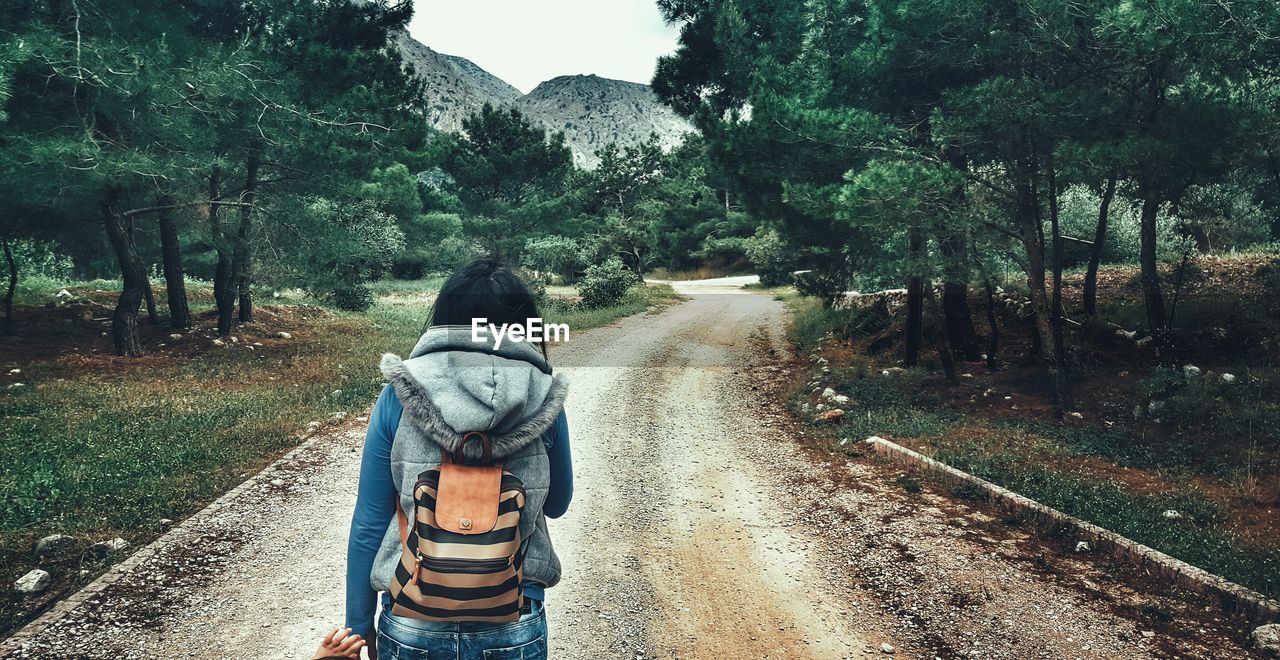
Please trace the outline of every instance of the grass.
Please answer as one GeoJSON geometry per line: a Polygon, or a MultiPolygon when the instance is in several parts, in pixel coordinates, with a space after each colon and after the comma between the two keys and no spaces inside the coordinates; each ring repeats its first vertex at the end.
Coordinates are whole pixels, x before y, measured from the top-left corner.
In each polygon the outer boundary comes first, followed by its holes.
{"type": "Polygon", "coordinates": [[[782,299],[787,303],[793,313],[792,322],[787,333],[797,351],[802,354],[807,354],[817,349],[825,336],[833,336],[847,339],[869,335],[882,331],[890,325],[888,313],[877,307],[845,309],[825,309],[816,299],[782,295],[782,299]]]}
{"type": "MultiPolygon", "coordinates": [[[[36,566],[49,571],[55,579],[45,597],[25,600],[9,589],[0,599],[0,636],[28,621],[46,600],[92,580],[111,561],[97,561],[87,550],[93,542],[123,536],[136,548],[162,533],[161,519],[179,519],[229,489],[303,439],[309,421],[326,422],[336,411],[358,416],[370,406],[383,384],[376,365],[381,352],[407,353],[419,336],[432,295],[441,282],[439,278],[415,282],[379,282],[377,304],[368,312],[348,313],[296,299],[293,293],[262,301],[255,323],[235,329],[239,343],[214,348],[210,305],[193,303],[201,327],[179,340],[168,339],[168,329],[144,327],[146,356],[133,360],[113,357],[96,321],[62,322],[56,311],[31,306],[18,311],[27,324],[43,313],[53,319],[37,337],[15,337],[0,361],[0,520],[0,572],[8,584],[36,566]],[[73,551],[59,558],[37,558],[32,550],[37,539],[54,533],[74,535],[78,540],[73,551]],[[23,349],[22,341],[43,341],[44,358],[23,349]],[[281,329],[294,335],[288,341],[274,336],[281,329]]],[[[680,300],[671,287],[647,286],[634,288],[618,306],[589,311],[554,302],[548,320],[567,322],[576,332],[680,300]]],[[[85,293],[100,288],[102,303],[110,300],[118,284],[51,282],[29,291],[40,306],[63,287],[85,293]]],[[[194,283],[193,300],[201,299],[204,284],[194,283]]]]}
{"type": "Polygon", "coordinates": [[[684,299],[668,285],[650,284],[632,287],[618,305],[596,309],[584,309],[571,304],[557,303],[554,299],[543,311],[546,323],[566,323],[572,332],[604,326],[624,317],[659,309],[684,299]]]}
{"type": "Polygon", "coordinates": [[[1006,454],[992,453],[985,447],[973,445],[964,450],[939,451],[934,457],[960,469],[1008,488],[1071,515],[1085,519],[1127,537],[1273,597],[1280,595],[1280,549],[1251,547],[1223,525],[1225,514],[1218,505],[1192,489],[1157,495],[1135,495],[1112,483],[1069,474],[1035,465],[1029,465],[1006,454]],[[1164,517],[1165,510],[1176,510],[1184,516],[1172,521],[1164,517]]]}

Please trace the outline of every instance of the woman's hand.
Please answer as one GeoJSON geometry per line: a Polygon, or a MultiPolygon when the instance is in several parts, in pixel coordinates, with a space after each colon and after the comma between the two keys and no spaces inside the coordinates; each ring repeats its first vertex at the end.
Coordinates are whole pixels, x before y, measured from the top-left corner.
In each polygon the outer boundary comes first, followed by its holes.
{"type": "MultiPolygon", "coordinates": [[[[359,635],[350,635],[351,628],[335,629],[326,636],[312,656],[313,660],[336,657],[351,658],[359,658],[360,650],[365,644],[365,640],[359,635]]],[[[375,652],[371,657],[377,657],[375,652]]]]}

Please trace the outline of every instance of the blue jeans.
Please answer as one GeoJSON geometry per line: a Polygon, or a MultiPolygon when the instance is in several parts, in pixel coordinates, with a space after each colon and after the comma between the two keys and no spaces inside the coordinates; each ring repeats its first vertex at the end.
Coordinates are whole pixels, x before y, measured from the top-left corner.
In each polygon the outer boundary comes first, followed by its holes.
{"type": "Polygon", "coordinates": [[[514,622],[498,624],[472,622],[454,623],[430,622],[392,615],[384,611],[380,616],[377,628],[377,647],[379,660],[472,660],[544,660],[547,656],[547,628],[544,608],[540,601],[530,600],[531,612],[514,622]]]}

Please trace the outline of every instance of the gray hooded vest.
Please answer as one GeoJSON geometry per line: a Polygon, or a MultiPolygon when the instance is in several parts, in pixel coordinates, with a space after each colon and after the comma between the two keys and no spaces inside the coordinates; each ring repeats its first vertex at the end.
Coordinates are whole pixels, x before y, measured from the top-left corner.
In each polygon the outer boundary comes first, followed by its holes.
{"type": "MultiPolygon", "coordinates": [[[[543,508],[550,484],[548,455],[542,435],[549,430],[562,410],[569,386],[561,374],[554,375],[539,350],[529,343],[505,341],[496,351],[489,342],[472,342],[470,326],[433,326],[421,337],[407,361],[389,353],[382,357],[381,370],[402,403],[403,413],[392,444],[391,467],[402,511],[413,517],[413,487],[420,473],[441,463],[441,448],[453,452],[466,431],[486,431],[490,437],[494,459],[523,482],[526,492],[526,505],[519,525],[526,552],[523,568],[525,581],[549,587],[559,582],[561,567],[548,535],[543,508]]],[[[397,521],[392,520],[378,549],[371,575],[372,588],[387,592],[401,557],[402,545],[397,521]]],[[[466,458],[480,458],[480,443],[472,442],[463,448],[466,458]]]]}

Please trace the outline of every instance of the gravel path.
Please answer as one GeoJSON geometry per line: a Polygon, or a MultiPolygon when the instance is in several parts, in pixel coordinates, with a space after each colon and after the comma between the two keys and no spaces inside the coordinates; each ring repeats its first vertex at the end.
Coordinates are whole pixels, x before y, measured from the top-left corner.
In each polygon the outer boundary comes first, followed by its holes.
{"type": "MultiPolygon", "coordinates": [[[[891,469],[815,455],[795,441],[801,432],[777,404],[773,383],[788,372],[774,363],[782,345],[783,306],[767,297],[742,293],[737,279],[674,284],[693,298],[684,304],[574,336],[551,357],[571,379],[569,412],[578,489],[568,515],[549,524],[565,569],[563,582],[547,594],[553,658],[827,658],[888,657],[889,645],[897,657],[1245,657],[1230,628],[1195,603],[1129,585],[1081,557],[1054,557],[1058,571],[1040,570],[1049,548],[1025,531],[1005,527],[961,503],[927,492],[912,497],[893,487],[891,469]],[[1149,631],[1135,612],[1152,605],[1174,612],[1197,609],[1197,620],[1149,631]]],[[[354,497],[362,431],[348,428],[320,440],[148,560],[22,648],[13,657],[107,657],[306,658],[325,628],[341,622],[346,532],[354,497]]]]}

